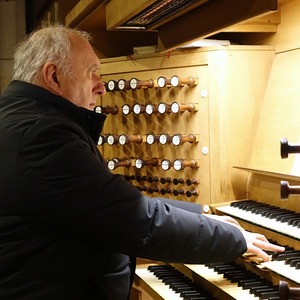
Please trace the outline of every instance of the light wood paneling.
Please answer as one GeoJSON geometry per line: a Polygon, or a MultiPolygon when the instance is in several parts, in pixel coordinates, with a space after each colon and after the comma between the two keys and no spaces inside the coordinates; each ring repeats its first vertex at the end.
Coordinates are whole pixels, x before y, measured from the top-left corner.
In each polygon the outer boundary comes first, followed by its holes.
{"type": "Polygon", "coordinates": [[[253,142],[253,149],[249,166],[251,168],[286,174],[295,175],[300,176],[300,163],[298,155],[291,155],[286,159],[281,159],[280,152],[280,139],[285,136],[291,142],[296,143],[300,142],[300,124],[299,120],[300,112],[299,100],[300,88],[300,79],[299,75],[300,69],[300,50],[295,50],[276,55],[273,65],[271,75],[269,80],[263,105],[262,104],[257,131],[257,134],[253,142]]]}
{"type": "MultiPolygon", "coordinates": [[[[169,56],[161,55],[142,57],[107,59],[102,60],[102,74],[105,81],[112,79],[117,80],[123,78],[127,80],[133,77],[145,80],[150,78],[155,80],[160,76],[165,76],[169,79],[173,74],[183,78],[190,76],[195,76],[199,78],[199,84],[195,87],[141,89],[137,91],[111,92],[102,97],[101,101],[102,105],[116,105],[120,107],[125,103],[132,104],[136,102],[143,103],[158,103],[162,101],[169,103],[176,101],[183,103],[190,102],[199,103],[199,111],[195,113],[185,112],[178,116],[170,114],[162,116],[157,115],[149,117],[142,115],[138,117],[132,115],[125,117],[119,116],[109,116],[104,129],[104,133],[124,133],[145,134],[151,131],[158,134],[165,133],[200,134],[200,142],[195,145],[185,144],[180,146],[164,145],[147,145],[143,144],[127,146],[102,146],[102,151],[106,158],[121,157],[134,157],[143,156],[165,158],[172,160],[179,158],[194,158],[200,160],[200,167],[196,170],[186,169],[180,172],[172,170],[166,172],[159,168],[141,170],[148,175],[162,177],[170,177],[197,178],[201,181],[198,187],[200,193],[198,197],[186,200],[194,201],[202,204],[206,204],[244,197],[247,174],[237,177],[233,165],[247,164],[250,157],[257,124],[259,109],[261,105],[274,54],[274,47],[253,47],[231,46],[188,51],[187,50],[172,52],[169,56]],[[208,154],[204,155],[202,151],[203,146],[208,148],[208,154]],[[203,91],[207,91],[207,96],[203,97],[203,91]]],[[[115,171],[130,174],[134,169],[119,170],[115,171]]],[[[187,197],[178,197],[182,199],[187,197]]]]}

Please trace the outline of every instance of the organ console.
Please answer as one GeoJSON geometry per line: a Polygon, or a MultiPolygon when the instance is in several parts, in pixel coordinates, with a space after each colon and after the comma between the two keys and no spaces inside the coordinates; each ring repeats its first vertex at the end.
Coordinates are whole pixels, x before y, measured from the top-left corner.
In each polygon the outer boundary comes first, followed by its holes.
{"type": "MultiPolygon", "coordinates": [[[[205,213],[233,216],[247,230],[263,233],[272,242],[285,246],[287,255],[276,255],[269,253],[272,261],[265,263],[250,253],[232,262],[218,265],[214,264],[203,265],[171,264],[160,262],[138,260],[134,287],[139,293],[139,300],[184,299],[242,300],[255,299],[267,299],[271,300],[296,299],[295,289],[300,287],[299,252],[300,248],[298,187],[287,182],[280,187],[280,181],[295,179],[300,182],[295,176],[270,172],[261,167],[263,160],[254,158],[261,153],[268,153],[268,165],[272,165],[273,155],[256,146],[265,145],[269,135],[277,130],[267,123],[268,133],[256,141],[255,137],[260,135],[260,124],[253,126],[260,116],[262,99],[266,93],[266,86],[279,81],[269,77],[274,55],[274,49],[258,47],[230,47],[209,51],[205,49],[192,50],[189,56],[178,54],[165,57],[144,58],[134,66],[122,61],[107,60],[102,63],[102,75],[108,84],[110,78],[128,78],[129,88],[117,87],[122,93],[107,93],[103,102],[122,106],[122,114],[112,115],[104,132],[123,132],[129,136],[134,132],[138,132],[145,137],[145,143],[132,143],[127,148],[106,142],[101,146],[108,157],[136,157],[135,164],[133,159],[116,159],[111,163],[118,172],[128,176],[134,173],[138,189],[147,194],[162,195],[167,198],[188,201],[201,204],[205,213]],[[145,165],[146,157],[162,157],[159,168],[141,168],[145,165]],[[152,266],[161,268],[168,279],[163,279],[152,270],[152,266]],[[135,79],[143,74],[144,78],[157,78],[157,81],[135,79]],[[121,65],[120,75],[114,73],[121,65]],[[290,197],[288,201],[281,201],[279,197],[286,198],[290,197]],[[165,76],[158,76],[162,69],[165,76]],[[173,276],[176,276],[176,284],[173,284],[173,276]],[[134,107],[137,103],[139,107],[134,111],[134,107]],[[246,63],[240,64],[242,58],[246,63]]],[[[284,139],[282,143],[282,159],[292,153],[300,153],[300,148],[284,139]]],[[[263,115],[259,118],[265,122],[271,119],[263,115]]]]}

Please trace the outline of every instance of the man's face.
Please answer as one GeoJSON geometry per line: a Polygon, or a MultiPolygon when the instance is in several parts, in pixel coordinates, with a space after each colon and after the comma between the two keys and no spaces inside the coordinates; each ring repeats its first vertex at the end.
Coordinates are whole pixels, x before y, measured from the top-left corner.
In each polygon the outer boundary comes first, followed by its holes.
{"type": "Polygon", "coordinates": [[[98,95],[103,95],[105,92],[105,87],[97,72],[99,72],[100,67],[100,63],[98,58],[91,46],[85,39],[79,36],[71,36],[70,39],[73,51],[73,60],[71,63],[71,70],[74,75],[61,75],[61,79],[60,84],[61,84],[62,96],[78,106],[91,110],[93,110],[96,104],[96,99],[98,95]]]}

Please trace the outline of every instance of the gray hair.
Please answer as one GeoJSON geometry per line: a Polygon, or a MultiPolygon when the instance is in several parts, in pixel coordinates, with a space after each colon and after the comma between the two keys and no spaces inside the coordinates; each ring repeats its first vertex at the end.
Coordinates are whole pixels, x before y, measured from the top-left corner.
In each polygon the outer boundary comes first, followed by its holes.
{"type": "Polygon", "coordinates": [[[87,32],[69,28],[62,25],[54,25],[37,30],[26,37],[17,47],[14,58],[13,79],[16,80],[20,80],[35,84],[40,70],[48,62],[54,62],[62,72],[67,75],[71,75],[72,71],[71,67],[72,61],[72,55],[71,46],[69,38],[72,35],[80,36],[89,41],[91,40],[91,36],[87,32]]]}

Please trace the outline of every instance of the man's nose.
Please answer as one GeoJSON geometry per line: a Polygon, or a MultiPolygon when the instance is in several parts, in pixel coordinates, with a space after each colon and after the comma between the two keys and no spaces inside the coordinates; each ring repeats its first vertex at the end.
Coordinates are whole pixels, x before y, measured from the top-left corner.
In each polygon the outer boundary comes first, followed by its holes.
{"type": "Polygon", "coordinates": [[[96,84],[95,91],[97,94],[104,95],[106,92],[105,84],[104,83],[101,78],[101,77],[96,75],[96,84]]]}
{"type": "Polygon", "coordinates": [[[105,84],[103,82],[101,78],[100,81],[100,88],[99,86],[100,92],[98,92],[102,95],[104,95],[106,92],[105,84]]]}

